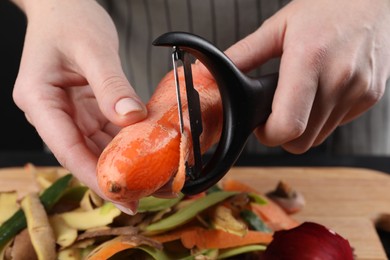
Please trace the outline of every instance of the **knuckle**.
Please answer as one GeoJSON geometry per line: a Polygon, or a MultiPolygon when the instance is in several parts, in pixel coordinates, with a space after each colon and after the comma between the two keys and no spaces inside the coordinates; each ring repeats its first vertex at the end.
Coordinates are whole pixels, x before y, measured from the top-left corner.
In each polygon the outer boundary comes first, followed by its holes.
{"type": "Polygon", "coordinates": [[[275,131],[277,137],[280,138],[281,142],[284,143],[290,142],[300,137],[305,132],[306,126],[306,122],[305,122],[298,118],[292,118],[288,120],[284,120],[284,121],[278,128],[277,126],[277,131],[275,131]]]}
{"type": "Polygon", "coordinates": [[[316,41],[317,42],[304,44],[301,46],[297,46],[295,51],[296,51],[298,55],[300,55],[305,58],[307,65],[309,66],[318,72],[322,70],[323,65],[324,65],[328,55],[329,49],[325,43],[320,44],[316,41]]]}
{"type": "Polygon", "coordinates": [[[99,87],[100,93],[100,95],[103,97],[112,93],[115,92],[120,91],[118,90],[123,89],[123,87],[128,85],[126,81],[122,76],[118,75],[108,76],[100,85],[100,89],[99,87]]]}
{"type": "Polygon", "coordinates": [[[320,46],[318,46],[314,48],[314,49],[308,56],[310,65],[316,68],[322,68],[322,63],[323,65],[325,58],[326,60],[327,52],[328,52],[326,47],[320,46]]]}
{"type": "Polygon", "coordinates": [[[365,74],[361,73],[355,77],[357,77],[355,85],[356,84],[360,89],[360,93],[359,100],[368,106],[370,106],[376,104],[383,96],[384,95],[386,86],[385,83],[380,82],[376,82],[376,80],[372,78],[370,74],[365,73],[365,74]]]}
{"type": "Polygon", "coordinates": [[[310,144],[302,142],[303,141],[298,140],[297,141],[293,141],[285,144],[282,146],[284,150],[288,151],[289,153],[296,154],[301,154],[309,150],[310,146],[310,144]]]}
{"type": "Polygon", "coordinates": [[[291,140],[300,137],[305,131],[307,123],[299,118],[294,118],[287,122],[286,128],[286,132],[285,134],[290,138],[287,138],[291,140]]]}
{"type": "Polygon", "coordinates": [[[24,105],[25,106],[27,95],[26,93],[30,93],[30,91],[28,91],[28,86],[25,84],[18,81],[16,81],[13,89],[12,96],[13,99],[15,103],[19,108],[23,110],[24,105]]]}
{"type": "Polygon", "coordinates": [[[264,145],[272,147],[279,146],[283,146],[288,143],[292,142],[302,136],[305,131],[306,127],[306,123],[304,121],[297,119],[287,119],[285,120],[272,120],[272,122],[267,121],[266,125],[262,127],[256,129],[255,133],[257,137],[264,145]]]}
{"type": "Polygon", "coordinates": [[[295,154],[299,154],[304,152],[310,149],[306,141],[305,143],[305,133],[307,126],[307,122],[299,118],[291,118],[290,120],[286,120],[283,127],[279,128],[279,130],[282,129],[278,134],[282,141],[281,145],[283,149],[291,153],[295,154]]]}
{"type": "Polygon", "coordinates": [[[328,53],[328,46],[327,48],[326,44],[317,44],[313,47],[312,48],[311,56],[314,62],[315,61],[321,61],[325,59],[327,57],[328,53]]]}
{"type": "Polygon", "coordinates": [[[325,142],[325,141],[334,130],[337,126],[335,126],[330,129],[326,129],[320,132],[316,138],[315,139],[312,145],[314,147],[320,146],[321,144],[325,142]]]}
{"type": "Polygon", "coordinates": [[[356,75],[354,66],[351,64],[346,64],[348,65],[341,66],[341,68],[338,72],[333,79],[328,77],[319,83],[322,84],[326,87],[327,96],[335,98],[334,100],[340,99],[347,93],[353,94],[354,97],[361,95],[361,89],[358,91],[350,88],[354,81],[355,81],[356,75]]]}
{"type": "Polygon", "coordinates": [[[353,64],[349,63],[349,64],[343,66],[343,67],[340,73],[339,79],[337,83],[338,86],[347,86],[353,79],[355,75],[355,67],[353,64]]]}
{"type": "Polygon", "coordinates": [[[369,88],[368,91],[367,90],[363,96],[364,100],[364,101],[370,105],[376,104],[383,96],[385,91],[386,90],[382,87],[375,87],[373,88],[369,88]]]}
{"type": "Polygon", "coordinates": [[[353,83],[358,84],[362,90],[364,92],[368,92],[372,86],[373,84],[371,76],[371,74],[367,73],[359,73],[357,72],[355,76],[355,79],[353,83]]]}
{"type": "Polygon", "coordinates": [[[257,31],[261,29],[259,28],[265,27],[272,26],[273,23],[275,18],[274,16],[271,16],[263,20],[262,24],[261,25],[257,30],[257,31]]]}
{"type": "Polygon", "coordinates": [[[253,51],[254,51],[252,46],[249,42],[247,38],[242,39],[241,41],[237,42],[237,48],[241,51],[239,52],[246,53],[253,53],[253,51]]]}

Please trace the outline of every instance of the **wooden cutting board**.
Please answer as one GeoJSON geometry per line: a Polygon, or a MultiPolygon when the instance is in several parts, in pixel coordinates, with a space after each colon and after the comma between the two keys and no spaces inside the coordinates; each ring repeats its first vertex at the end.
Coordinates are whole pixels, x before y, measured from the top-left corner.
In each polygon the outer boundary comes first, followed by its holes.
{"type": "MultiPolygon", "coordinates": [[[[306,207],[299,213],[295,214],[295,218],[301,221],[313,221],[327,226],[349,240],[354,249],[358,259],[371,260],[387,259],[384,249],[374,227],[374,221],[382,213],[390,214],[390,174],[366,169],[333,167],[322,168],[283,167],[255,168],[240,167],[231,169],[227,177],[235,178],[251,186],[264,193],[274,188],[280,180],[284,180],[304,195],[306,200],[306,207]]],[[[27,192],[36,190],[36,185],[32,177],[21,168],[0,169],[0,191],[11,190],[18,190],[21,196],[27,192]]]]}

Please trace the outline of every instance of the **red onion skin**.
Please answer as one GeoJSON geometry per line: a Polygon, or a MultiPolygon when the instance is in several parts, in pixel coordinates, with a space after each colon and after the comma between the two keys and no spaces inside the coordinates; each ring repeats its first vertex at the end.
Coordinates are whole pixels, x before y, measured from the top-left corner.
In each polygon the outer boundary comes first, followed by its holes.
{"type": "Polygon", "coordinates": [[[353,251],[348,241],[336,233],[319,224],[311,222],[305,222],[297,227],[292,229],[275,232],[273,240],[267,248],[261,258],[263,260],[342,260],[353,260],[353,251]]]}

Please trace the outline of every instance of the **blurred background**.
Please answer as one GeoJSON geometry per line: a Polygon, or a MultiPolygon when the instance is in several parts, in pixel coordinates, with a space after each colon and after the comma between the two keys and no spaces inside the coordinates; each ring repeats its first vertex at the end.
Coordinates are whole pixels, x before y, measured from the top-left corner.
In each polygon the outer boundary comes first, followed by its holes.
{"type": "MultiPolygon", "coordinates": [[[[50,152],[45,151],[43,143],[36,131],[27,121],[22,111],[17,107],[12,98],[12,91],[18,71],[23,45],[27,21],[25,15],[13,4],[8,0],[0,0],[0,114],[1,125],[0,130],[0,166],[22,165],[26,163],[26,157],[31,162],[38,164],[58,164],[50,152]]],[[[249,165],[272,166],[276,165],[281,166],[343,166],[366,167],[384,171],[390,173],[390,164],[387,157],[358,156],[342,156],[327,154],[322,151],[323,146],[312,149],[303,155],[293,155],[286,153],[277,155],[249,154],[242,155],[236,165],[244,166],[249,165]]]]}
{"type": "Polygon", "coordinates": [[[0,0],[0,31],[1,35],[0,40],[0,116],[1,123],[0,132],[0,151],[13,151],[20,150],[29,151],[42,150],[43,146],[42,142],[35,130],[27,121],[22,111],[14,103],[12,97],[12,90],[17,75],[26,27],[26,19],[24,15],[20,10],[7,0],[0,0]]]}

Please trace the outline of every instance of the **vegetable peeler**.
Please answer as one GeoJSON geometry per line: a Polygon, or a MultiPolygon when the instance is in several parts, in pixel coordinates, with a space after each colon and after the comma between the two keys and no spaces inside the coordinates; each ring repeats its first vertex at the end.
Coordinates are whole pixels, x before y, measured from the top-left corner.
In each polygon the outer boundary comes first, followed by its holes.
{"type": "Polygon", "coordinates": [[[193,145],[194,162],[191,166],[186,163],[186,180],[182,192],[189,195],[194,195],[206,190],[216,184],[229,170],[239,157],[250,135],[258,126],[266,121],[271,111],[272,102],[278,80],[278,73],[266,75],[256,79],[251,78],[241,72],[223,52],[206,40],[196,35],[184,32],[169,32],[159,36],[152,44],[156,46],[168,46],[173,48],[172,59],[175,78],[180,128],[183,132],[183,115],[181,107],[181,99],[177,74],[177,65],[183,64],[188,106],[190,127],[193,145]],[[191,55],[203,63],[213,76],[216,81],[221,96],[223,111],[223,123],[221,136],[215,151],[208,162],[203,166],[199,138],[203,131],[202,125],[199,94],[193,86],[191,67],[191,55]]]}

